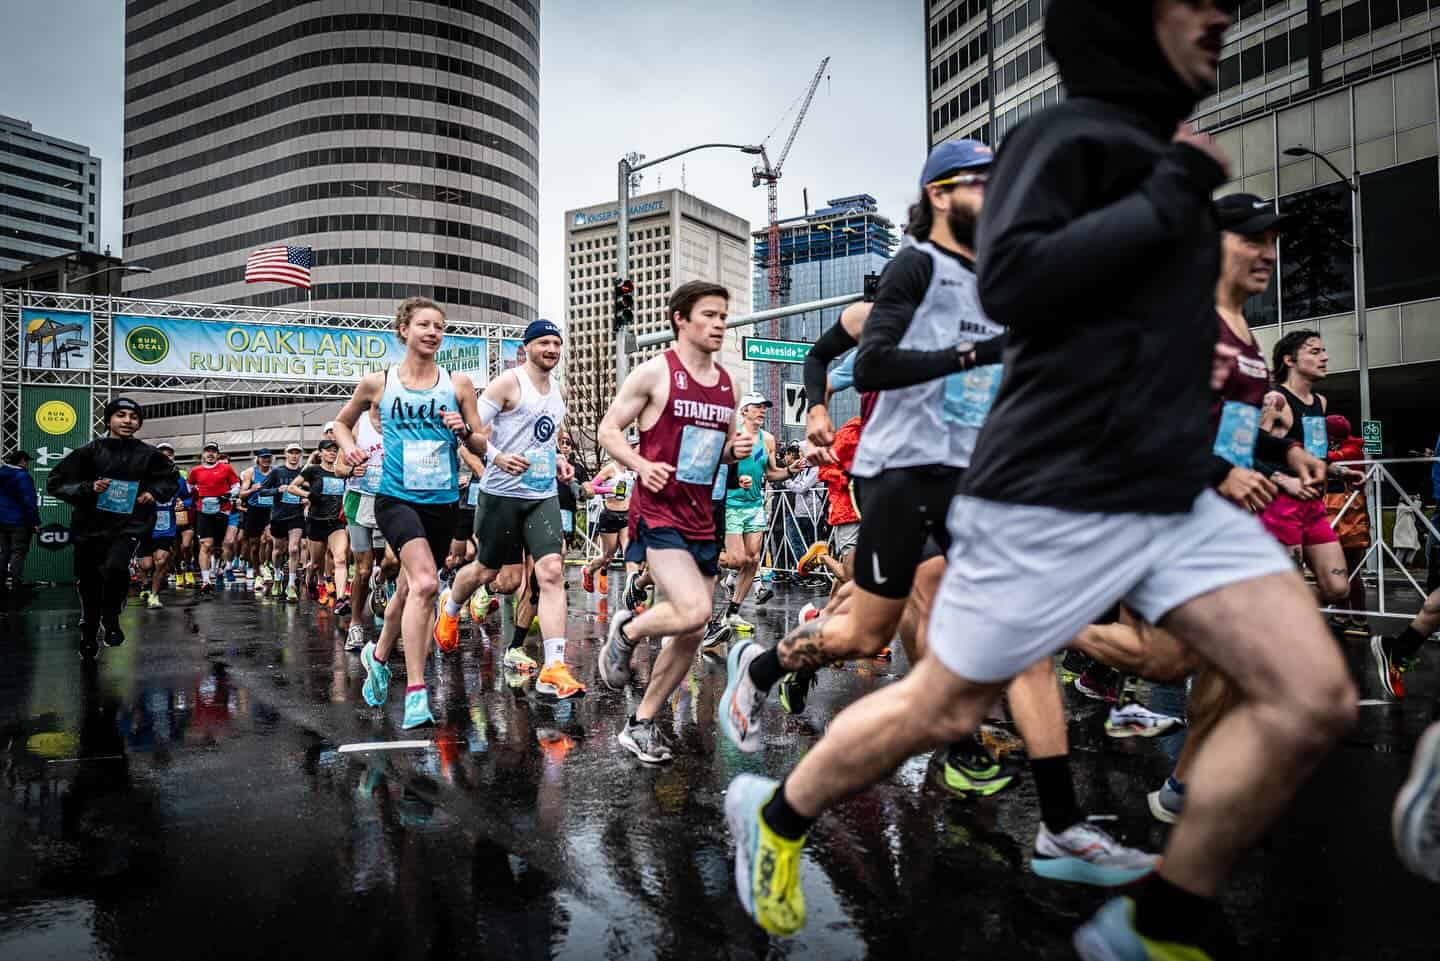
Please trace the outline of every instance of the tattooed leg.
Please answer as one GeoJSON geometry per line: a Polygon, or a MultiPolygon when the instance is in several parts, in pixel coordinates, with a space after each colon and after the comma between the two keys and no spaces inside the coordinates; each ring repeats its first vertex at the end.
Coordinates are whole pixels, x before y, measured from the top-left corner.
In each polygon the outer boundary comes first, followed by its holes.
{"type": "Polygon", "coordinates": [[[781,663],[789,671],[815,670],[835,661],[872,656],[891,644],[906,601],[880,597],[857,587],[845,613],[833,616],[823,616],[799,626],[779,642],[778,652],[781,663]]]}

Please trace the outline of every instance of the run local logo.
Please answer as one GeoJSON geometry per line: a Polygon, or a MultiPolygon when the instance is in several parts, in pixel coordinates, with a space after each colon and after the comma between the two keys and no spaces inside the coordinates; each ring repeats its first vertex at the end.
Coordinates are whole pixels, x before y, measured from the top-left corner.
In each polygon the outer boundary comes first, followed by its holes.
{"type": "Polygon", "coordinates": [[[52,400],[41,404],[35,411],[35,423],[40,430],[53,436],[62,436],[74,430],[78,422],[78,416],[73,406],[65,401],[52,400]]]}
{"type": "Polygon", "coordinates": [[[135,328],[127,334],[124,344],[127,354],[136,362],[145,365],[159,364],[168,354],[170,346],[168,336],[156,326],[144,325],[135,328]]]}

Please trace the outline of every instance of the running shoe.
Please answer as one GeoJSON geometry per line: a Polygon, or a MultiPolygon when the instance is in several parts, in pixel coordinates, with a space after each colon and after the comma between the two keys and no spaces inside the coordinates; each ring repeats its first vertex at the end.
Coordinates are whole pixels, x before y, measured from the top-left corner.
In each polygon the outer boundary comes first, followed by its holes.
{"type": "Polygon", "coordinates": [[[377,661],[374,656],[376,646],[375,642],[369,642],[362,648],[360,658],[366,673],[365,681],[362,687],[362,694],[367,704],[373,707],[382,706],[388,698],[388,691],[391,680],[391,671],[388,665],[377,661]]]}
{"type": "Polygon", "coordinates": [[[124,644],[126,638],[125,635],[118,625],[106,627],[103,632],[103,642],[106,647],[111,648],[115,648],[124,644]]]}
{"type": "Polygon", "coordinates": [[[294,584],[292,584],[287,587],[284,597],[286,602],[294,604],[299,602],[299,597],[298,592],[294,584]]]}
{"type": "Polygon", "coordinates": [[[720,621],[712,621],[707,624],[706,630],[702,643],[702,653],[719,656],[725,651],[727,645],[734,640],[735,632],[728,624],[720,621]]]}
{"type": "Polygon", "coordinates": [[[330,606],[332,599],[331,591],[328,584],[322,581],[317,584],[314,589],[313,597],[316,602],[324,607],[330,606]]]}
{"type": "Polygon", "coordinates": [[[778,689],[778,695],[783,710],[792,716],[801,714],[805,709],[808,693],[817,684],[818,676],[815,672],[809,670],[788,673],[781,679],[778,689]]]}
{"type": "Polygon", "coordinates": [[[224,579],[227,584],[233,584],[236,580],[236,575],[233,569],[227,567],[224,571],[224,579]]]}
{"type": "Polygon", "coordinates": [[[598,655],[598,668],[602,682],[612,690],[622,690],[631,678],[630,660],[633,654],[633,647],[622,633],[622,627],[635,617],[629,610],[622,610],[613,618],[606,639],[598,655]]]}
{"type": "Polygon", "coordinates": [[[736,843],[735,874],[737,893],[747,914],[764,930],[774,935],[787,936],[797,933],[805,923],[805,902],[799,875],[804,839],[791,840],[780,837],[766,824],[762,815],[763,808],[778,788],[778,781],[743,773],[731,781],[725,799],[726,820],[736,843]]]}
{"type": "Polygon", "coordinates": [[[1151,940],[1140,935],[1134,924],[1135,905],[1131,897],[1114,898],[1105,904],[1090,921],[1080,927],[1073,937],[1073,944],[1082,961],[1215,961],[1210,953],[1195,945],[1151,940]]]}
{"type": "Polygon", "coordinates": [[[451,599],[452,593],[451,589],[447,588],[439,596],[437,607],[437,619],[433,634],[436,645],[440,650],[448,653],[457,649],[458,645],[459,617],[447,612],[447,606],[451,599]]]}
{"type": "Polygon", "coordinates": [[[943,783],[948,790],[961,797],[988,797],[998,793],[1011,784],[1015,775],[1003,767],[976,738],[972,737],[964,741],[953,744],[948,748],[942,767],[943,783]]]}
{"type": "Polygon", "coordinates": [[[720,725],[727,737],[744,753],[756,753],[762,744],[762,710],[767,693],[758,689],[749,676],[749,666],[764,650],[754,641],[743,641],[731,648],[727,658],[727,681],[719,707],[720,725]]]}
{"type": "Polygon", "coordinates": [[[1397,852],[1402,862],[1415,873],[1432,881],[1440,882],[1440,722],[1431,724],[1419,741],[1408,777],[1397,796],[1392,815],[1392,830],[1397,852]]]}
{"type": "Polygon", "coordinates": [[[724,623],[735,631],[742,633],[754,633],[754,625],[740,617],[738,613],[727,616],[724,623]]]}
{"type": "Polygon", "coordinates": [[[187,571],[184,575],[184,585],[188,588],[194,588],[196,585],[195,575],[193,571],[187,571]]]}
{"type": "Polygon", "coordinates": [[[407,730],[422,726],[435,724],[435,720],[429,708],[428,691],[423,689],[406,692],[405,705],[402,729],[407,730]]]}
{"type": "Polygon", "coordinates": [[[874,659],[885,661],[889,661],[893,660],[893,652],[891,646],[886,646],[874,655],[874,659]]]}
{"type": "Polygon", "coordinates": [[[588,567],[582,570],[582,590],[588,594],[595,593],[595,579],[593,573],[588,567]]]}
{"type": "Polygon", "coordinates": [[[808,602],[798,611],[798,617],[797,624],[803,624],[820,616],[821,612],[813,602],[808,602]]]}
{"type": "Polygon", "coordinates": [[[608,583],[608,573],[606,569],[602,568],[598,573],[598,589],[600,594],[608,595],[609,590],[608,583]]]}
{"type": "Polygon", "coordinates": [[[829,553],[828,545],[823,542],[815,542],[799,560],[796,565],[797,573],[804,574],[811,565],[817,562],[818,558],[829,553]]]}
{"type": "Polygon", "coordinates": [[[630,572],[627,576],[626,583],[622,597],[624,606],[633,613],[639,613],[645,602],[645,592],[638,589],[635,585],[640,576],[638,572],[630,572]]]}
{"type": "Polygon", "coordinates": [[[768,584],[764,584],[756,594],[754,600],[755,606],[764,606],[774,599],[775,594],[773,590],[768,584]]]}
{"type": "Polygon", "coordinates": [[[1184,800],[1183,788],[1177,791],[1177,783],[1173,777],[1168,777],[1161,788],[1148,794],[1147,799],[1150,812],[1155,819],[1163,823],[1172,824],[1177,822],[1183,810],[1184,800]]]}
{"type": "Polygon", "coordinates": [[[536,692],[543,695],[552,696],[559,700],[567,700],[583,696],[587,689],[573,677],[567,665],[562,662],[543,667],[536,681],[536,692]]]}
{"type": "Polygon", "coordinates": [[[344,649],[348,652],[356,652],[361,650],[365,646],[366,640],[363,629],[357,624],[352,626],[348,629],[347,636],[347,640],[344,649]]]}
{"type": "Polygon", "coordinates": [[[1153,872],[1158,865],[1158,856],[1123,846],[1103,830],[1083,820],[1056,835],[1042,823],[1038,830],[1031,865],[1033,872],[1048,879],[1108,887],[1130,884],[1153,872]]]}
{"type": "Polygon", "coordinates": [[[1075,680],[1074,689],[1090,699],[1105,701],[1114,704],[1119,698],[1118,672],[1098,664],[1094,664],[1075,680]]]}
{"type": "Polygon", "coordinates": [[[507,670],[516,672],[523,675],[534,673],[538,670],[540,665],[526,653],[523,647],[509,647],[506,652],[503,659],[504,666],[507,670]]]}
{"type": "Polygon", "coordinates": [[[214,588],[213,584],[207,581],[202,581],[199,590],[202,595],[210,594],[214,592],[214,588]]]}
{"type": "Polygon", "coordinates": [[[151,593],[146,600],[146,605],[149,610],[158,610],[163,608],[163,605],[158,594],[151,593]]]}
{"type": "Polygon", "coordinates": [[[653,721],[628,721],[618,736],[618,742],[643,762],[654,764],[666,763],[673,759],[673,749],[666,742],[659,728],[653,721]]]}
{"type": "Polygon", "coordinates": [[[1163,734],[1184,722],[1180,718],[1155,712],[1148,709],[1135,702],[1129,702],[1121,706],[1111,708],[1104,726],[1105,733],[1112,738],[1128,738],[1135,737],[1150,738],[1163,734]]]}
{"type": "Polygon", "coordinates": [[[1394,644],[1392,639],[1379,635],[1373,635],[1370,640],[1370,651],[1377,675],[1384,690],[1391,697],[1402,700],[1405,696],[1405,684],[1403,674],[1403,667],[1394,661],[1391,654],[1394,644]]]}
{"type": "Polygon", "coordinates": [[[348,597],[342,597],[337,600],[334,609],[334,613],[339,616],[348,616],[352,610],[352,606],[348,597]]]}
{"type": "Polygon", "coordinates": [[[472,623],[481,623],[488,615],[491,601],[488,591],[483,587],[479,587],[472,595],[468,606],[472,623]]]}
{"type": "Polygon", "coordinates": [[[1069,683],[1084,675],[1094,662],[1086,654],[1075,648],[1067,648],[1061,657],[1060,664],[1061,679],[1063,683],[1069,683]]]}
{"type": "Polygon", "coordinates": [[[257,578],[253,584],[253,592],[257,595],[264,596],[269,586],[268,580],[263,578],[257,578]]]}

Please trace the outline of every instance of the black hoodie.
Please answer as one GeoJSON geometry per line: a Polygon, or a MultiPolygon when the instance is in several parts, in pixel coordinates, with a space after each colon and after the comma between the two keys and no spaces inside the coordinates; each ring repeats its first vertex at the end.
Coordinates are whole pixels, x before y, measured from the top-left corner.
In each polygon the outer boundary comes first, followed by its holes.
{"type": "Polygon", "coordinates": [[[71,520],[72,539],[77,542],[95,539],[125,536],[144,537],[155,524],[156,509],[154,504],[137,504],[129,515],[98,510],[94,482],[101,478],[138,482],[137,494],[149,492],[158,503],[173,500],[179,487],[180,477],[173,463],[157,449],[135,438],[123,439],[107,435],[72,451],[49,474],[47,489],[51,495],[72,505],[74,510],[71,520]]]}
{"type": "Polygon", "coordinates": [[[1047,10],[1046,40],[1066,86],[1067,100],[1029,119],[1009,134],[992,170],[979,229],[979,294],[987,314],[1010,328],[1004,379],[974,454],[962,492],[991,500],[1096,512],[1180,513],[1190,509],[1210,470],[1209,377],[1216,335],[1214,292],[1220,265],[1219,233],[1209,196],[1226,178],[1220,166],[1199,149],[1170,143],[1176,129],[1197,101],[1168,65],[1156,44],[1149,0],[1052,0],[1047,10]]]}

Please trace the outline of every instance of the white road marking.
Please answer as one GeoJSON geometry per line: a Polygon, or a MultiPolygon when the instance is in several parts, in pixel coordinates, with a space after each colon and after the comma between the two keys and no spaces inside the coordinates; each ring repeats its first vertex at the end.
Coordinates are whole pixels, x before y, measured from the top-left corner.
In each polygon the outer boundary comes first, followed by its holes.
{"type": "Polygon", "coordinates": [[[402,741],[376,742],[366,742],[342,745],[338,750],[340,754],[374,751],[419,749],[428,747],[433,743],[428,740],[404,740],[402,741]]]}

